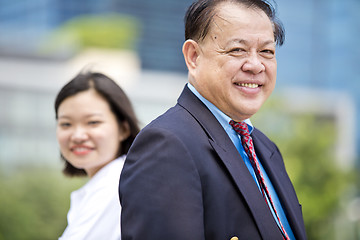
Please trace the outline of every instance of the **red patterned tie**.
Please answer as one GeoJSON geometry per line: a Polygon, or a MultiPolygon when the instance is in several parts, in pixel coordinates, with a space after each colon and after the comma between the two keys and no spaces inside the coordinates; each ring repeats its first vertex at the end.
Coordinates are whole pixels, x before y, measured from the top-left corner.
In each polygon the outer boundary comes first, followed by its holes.
{"type": "Polygon", "coordinates": [[[271,206],[274,211],[275,214],[278,221],[283,234],[284,239],[289,240],[289,238],[281,222],[273,203],[271,196],[265,183],[265,181],[260,169],[259,163],[258,163],[254,148],[252,139],[249,132],[247,124],[243,122],[236,122],[232,120],[229,123],[233,128],[241,137],[241,141],[245,151],[249,158],[251,164],[254,170],[256,178],[257,178],[263,196],[269,207],[271,206]],[[268,198],[269,202],[267,200],[268,198]]]}

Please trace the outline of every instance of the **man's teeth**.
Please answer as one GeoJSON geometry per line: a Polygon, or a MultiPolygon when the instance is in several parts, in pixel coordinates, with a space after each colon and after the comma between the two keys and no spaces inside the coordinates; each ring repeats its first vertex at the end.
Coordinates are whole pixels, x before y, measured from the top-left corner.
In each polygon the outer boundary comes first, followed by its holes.
{"type": "Polygon", "coordinates": [[[241,84],[236,84],[242,87],[255,88],[256,88],[260,85],[252,83],[251,83],[239,83],[241,84]]]}

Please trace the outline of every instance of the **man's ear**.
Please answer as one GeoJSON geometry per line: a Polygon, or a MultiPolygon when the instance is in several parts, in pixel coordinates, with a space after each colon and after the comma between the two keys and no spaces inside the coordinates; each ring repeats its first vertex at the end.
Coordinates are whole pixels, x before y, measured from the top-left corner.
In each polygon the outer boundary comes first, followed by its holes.
{"type": "Polygon", "coordinates": [[[190,73],[191,72],[197,67],[197,60],[199,56],[199,51],[200,51],[198,43],[193,40],[189,39],[184,42],[182,50],[184,56],[185,62],[190,73]]]}

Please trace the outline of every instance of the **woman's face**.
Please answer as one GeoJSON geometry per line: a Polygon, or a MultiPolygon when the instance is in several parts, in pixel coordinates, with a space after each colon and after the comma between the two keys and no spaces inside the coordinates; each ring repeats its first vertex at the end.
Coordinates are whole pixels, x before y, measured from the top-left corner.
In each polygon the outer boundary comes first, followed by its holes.
{"type": "Polygon", "coordinates": [[[56,133],[61,152],[65,159],[71,163],[74,167],[85,170],[88,176],[92,177],[96,172],[111,161],[115,159],[120,147],[120,142],[129,136],[129,129],[126,124],[119,126],[115,114],[111,111],[110,106],[106,100],[93,89],[81,92],[67,98],[59,105],[58,112],[57,128],[56,133]]]}

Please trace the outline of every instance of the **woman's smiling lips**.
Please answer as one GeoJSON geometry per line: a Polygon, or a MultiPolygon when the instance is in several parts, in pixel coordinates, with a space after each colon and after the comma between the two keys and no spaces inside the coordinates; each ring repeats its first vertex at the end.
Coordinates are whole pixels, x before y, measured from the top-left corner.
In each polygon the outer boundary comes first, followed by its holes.
{"type": "Polygon", "coordinates": [[[77,145],[73,146],[69,149],[76,155],[85,155],[89,153],[93,150],[93,148],[88,146],[82,145],[77,145]]]}

